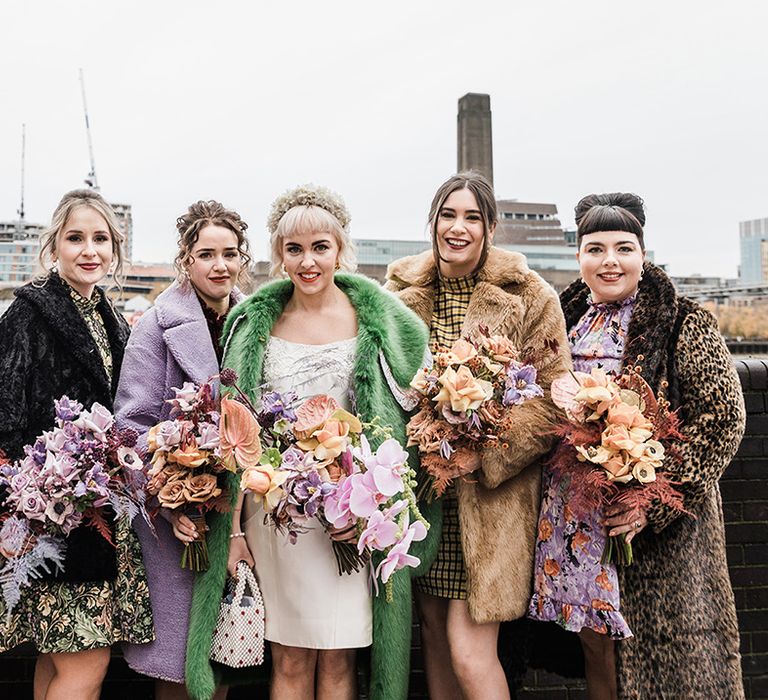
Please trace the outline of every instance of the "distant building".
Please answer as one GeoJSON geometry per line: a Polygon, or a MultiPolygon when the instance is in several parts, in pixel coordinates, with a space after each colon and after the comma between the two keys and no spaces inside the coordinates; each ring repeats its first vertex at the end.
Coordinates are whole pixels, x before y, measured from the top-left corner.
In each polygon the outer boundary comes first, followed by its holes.
{"type": "Polygon", "coordinates": [[[133,255],[133,232],[132,207],[130,204],[112,203],[110,205],[113,209],[117,217],[122,232],[125,238],[123,248],[126,261],[132,261],[133,255]]]}
{"type": "Polygon", "coordinates": [[[32,279],[38,272],[39,239],[41,232],[45,229],[43,225],[30,223],[24,220],[18,220],[9,222],[0,222],[0,284],[11,285],[19,285],[32,279]]]}
{"type": "Polygon", "coordinates": [[[457,171],[475,170],[481,173],[493,184],[492,116],[490,106],[490,98],[489,94],[468,93],[459,99],[457,119],[457,171]]]}
{"type": "Polygon", "coordinates": [[[768,218],[739,222],[740,240],[740,259],[739,278],[742,283],[754,283],[768,281],[768,218]]]}

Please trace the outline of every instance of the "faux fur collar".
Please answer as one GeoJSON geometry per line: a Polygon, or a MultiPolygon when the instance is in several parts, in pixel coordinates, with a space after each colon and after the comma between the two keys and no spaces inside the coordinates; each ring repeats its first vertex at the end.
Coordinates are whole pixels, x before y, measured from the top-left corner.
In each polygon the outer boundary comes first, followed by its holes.
{"type": "MultiPolygon", "coordinates": [[[[369,339],[377,353],[361,359],[356,374],[370,372],[364,365],[375,362],[379,350],[383,353],[397,383],[402,386],[407,386],[420,367],[423,355],[410,351],[424,346],[427,329],[415,319],[414,314],[392,295],[384,290],[376,283],[362,275],[338,273],[335,277],[336,285],[345,292],[357,313],[359,332],[359,339],[364,336],[369,339]]],[[[288,280],[277,280],[263,286],[233,310],[228,317],[223,333],[226,356],[234,334],[241,322],[247,321],[247,339],[240,349],[255,359],[248,368],[242,368],[251,375],[244,384],[254,389],[258,384],[261,374],[260,358],[271,331],[293,292],[293,284],[288,280]]]]}
{"type": "Polygon", "coordinates": [[[70,295],[69,288],[56,273],[51,273],[42,285],[31,283],[16,290],[14,294],[34,307],[52,330],[64,340],[66,346],[73,355],[102,387],[107,395],[113,394],[116,387],[124,349],[129,333],[126,322],[118,315],[104,293],[99,288],[93,291],[100,296],[97,308],[103,320],[110,343],[114,370],[112,386],[110,386],[100,355],[86,326],[70,295]]]}
{"type": "MultiPolygon", "coordinates": [[[[478,272],[478,282],[486,282],[496,286],[504,286],[523,282],[528,274],[529,270],[525,256],[519,253],[510,251],[495,247],[491,247],[485,264],[478,272]]],[[[395,261],[388,266],[386,278],[401,287],[418,287],[431,286],[436,279],[437,271],[432,251],[428,250],[418,255],[408,256],[395,261]]]]}
{"type": "MultiPolygon", "coordinates": [[[[211,342],[209,330],[202,307],[193,287],[189,284],[180,284],[176,281],[156,298],[155,308],[158,325],[163,329],[163,338],[170,352],[191,380],[197,383],[205,382],[219,371],[217,356],[211,342]]],[[[236,287],[231,294],[236,303],[244,299],[243,294],[236,287]]]]}
{"type": "MultiPolygon", "coordinates": [[[[642,368],[642,375],[656,389],[661,380],[666,378],[668,367],[667,357],[670,341],[674,336],[679,307],[679,300],[671,281],[664,271],[647,261],[643,268],[643,277],[639,285],[636,303],[627,333],[624,358],[625,363],[639,364],[642,368]]],[[[589,289],[583,281],[577,280],[561,293],[560,298],[567,327],[572,328],[587,310],[589,289]]]]}

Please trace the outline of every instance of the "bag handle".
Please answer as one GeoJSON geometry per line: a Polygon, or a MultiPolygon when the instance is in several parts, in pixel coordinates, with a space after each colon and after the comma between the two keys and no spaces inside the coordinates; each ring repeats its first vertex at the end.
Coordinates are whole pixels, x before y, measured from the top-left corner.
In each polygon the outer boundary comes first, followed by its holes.
{"type": "Polygon", "coordinates": [[[245,593],[245,586],[248,585],[251,591],[254,596],[259,589],[254,574],[245,561],[239,561],[236,566],[236,578],[237,582],[233,599],[232,604],[236,606],[240,606],[243,597],[245,593]]]}

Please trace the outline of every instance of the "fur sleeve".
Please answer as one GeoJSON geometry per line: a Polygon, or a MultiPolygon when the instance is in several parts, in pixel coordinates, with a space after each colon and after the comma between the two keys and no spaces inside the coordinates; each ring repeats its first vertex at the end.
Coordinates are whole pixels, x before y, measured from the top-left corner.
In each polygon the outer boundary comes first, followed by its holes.
{"type": "Polygon", "coordinates": [[[28,387],[31,369],[35,363],[37,352],[36,339],[41,335],[41,328],[31,307],[24,301],[16,299],[0,321],[0,447],[9,457],[16,458],[21,456],[25,433],[28,424],[29,404],[28,387]]]}
{"type": "Polygon", "coordinates": [[[479,481],[488,488],[494,488],[518,474],[530,464],[549,450],[554,440],[553,429],[558,417],[558,411],[549,398],[549,387],[553,379],[567,372],[570,367],[570,357],[564,321],[557,296],[547,285],[546,289],[541,289],[534,303],[527,309],[523,322],[525,326],[520,336],[522,347],[543,348],[546,341],[556,341],[558,346],[555,352],[545,351],[543,357],[536,362],[538,382],[545,391],[545,396],[527,401],[521,405],[510,408],[514,413],[515,427],[509,434],[504,436],[505,446],[484,450],[479,481]]]}
{"type": "Polygon", "coordinates": [[[117,422],[120,428],[134,428],[140,435],[137,448],[142,455],[145,455],[148,430],[159,421],[166,396],[166,350],[154,310],[150,310],[140,320],[130,337],[126,347],[115,400],[115,413],[117,422]]]}
{"type": "MultiPolygon", "coordinates": [[[[675,354],[680,390],[683,423],[681,431],[687,439],[675,445],[683,459],[673,467],[674,478],[681,482],[679,489],[683,494],[685,507],[690,510],[703,501],[711,489],[718,481],[738,449],[745,427],[745,410],[741,386],[731,357],[719,331],[714,317],[703,309],[698,309],[688,315],[682,327],[675,354]]],[[[683,514],[660,504],[655,504],[646,514],[652,527],[658,533],[683,514]]]]}

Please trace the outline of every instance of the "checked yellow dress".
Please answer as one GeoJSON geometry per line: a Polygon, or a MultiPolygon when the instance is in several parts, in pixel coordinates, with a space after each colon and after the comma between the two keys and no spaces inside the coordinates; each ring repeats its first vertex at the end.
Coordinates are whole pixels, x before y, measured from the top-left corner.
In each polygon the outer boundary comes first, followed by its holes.
{"type": "MultiPolygon", "coordinates": [[[[462,551],[457,496],[455,486],[450,485],[442,496],[443,508],[443,525],[441,539],[437,556],[428,572],[423,576],[415,579],[415,587],[420,592],[442,598],[466,600],[467,596],[467,578],[462,551]]],[[[431,343],[443,346],[450,346],[459,338],[470,299],[476,284],[476,277],[473,275],[459,278],[443,278],[436,281],[437,288],[430,332],[431,343]]]]}

